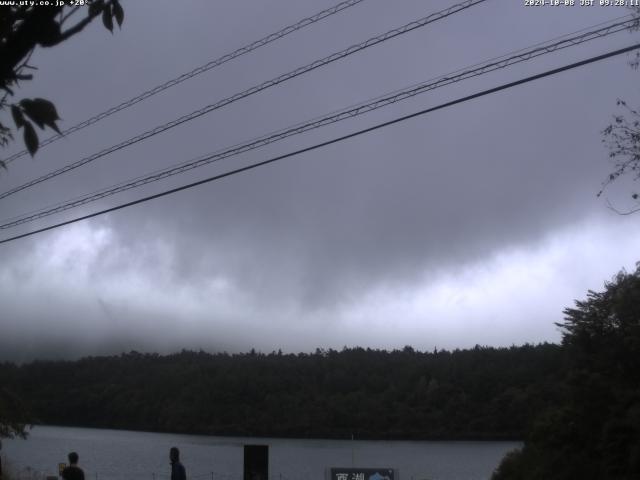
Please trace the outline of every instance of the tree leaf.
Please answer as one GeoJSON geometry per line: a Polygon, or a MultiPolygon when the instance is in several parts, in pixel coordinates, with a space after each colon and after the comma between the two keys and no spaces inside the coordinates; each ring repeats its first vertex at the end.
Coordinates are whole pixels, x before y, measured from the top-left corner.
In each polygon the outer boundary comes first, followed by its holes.
{"type": "Polygon", "coordinates": [[[42,119],[42,113],[33,99],[24,99],[20,101],[20,105],[26,115],[42,129],[44,128],[44,122],[42,119]]]}
{"type": "Polygon", "coordinates": [[[106,4],[102,12],[102,20],[105,27],[112,33],[113,33],[113,22],[111,8],[111,4],[106,4]]]}
{"type": "Polygon", "coordinates": [[[22,111],[21,110],[17,105],[11,105],[11,112],[17,129],[21,128],[25,123],[25,122],[22,111]]]}
{"type": "Polygon", "coordinates": [[[119,27],[121,27],[122,24],[124,19],[124,11],[121,5],[118,0],[113,0],[112,9],[113,7],[113,15],[119,27]]]}
{"type": "Polygon", "coordinates": [[[24,141],[27,149],[32,157],[34,156],[38,149],[39,144],[38,137],[35,130],[30,122],[25,122],[24,127],[24,141]]]}
{"type": "Polygon", "coordinates": [[[102,0],[98,0],[93,2],[89,5],[89,16],[94,17],[100,14],[102,11],[104,7],[104,1],[102,0]]]}
{"type": "Polygon", "coordinates": [[[57,111],[53,103],[45,99],[39,98],[33,99],[23,99],[20,103],[24,111],[30,119],[34,121],[42,130],[45,125],[48,126],[60,134],[60,132],[55,122],[60,119],[59,118],[57,111]]]}

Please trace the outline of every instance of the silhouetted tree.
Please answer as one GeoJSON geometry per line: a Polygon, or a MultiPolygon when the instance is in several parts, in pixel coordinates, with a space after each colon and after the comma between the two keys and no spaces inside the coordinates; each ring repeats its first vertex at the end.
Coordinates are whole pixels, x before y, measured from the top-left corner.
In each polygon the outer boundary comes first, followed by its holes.
{"type": "MultiPolygon", "coordinates": [[[[59,118],[54,103],[41,98],[23,99],[17,102],[10,101],[22,81],[32,80],[34,67],[29,64],[31,55],[36,47],[50,48],[68,40],[79,33],[97,17],[101,16],[103,25],[112,32],[114,19],[120,27],[124,18],[124,11],[118,0],[83,0],[81,5],[71,6],[69,2],[64,6],[20,5],[27,2],[14,2],[18,5],[0,7],[0,88],[4,93],[0,99],[0,112],[10,110],[16,130],[22,130],[24,142],[32,157],[38,149],[39,141],[34,124],[41,129],[48,127],[60,133],[56,123],[59,118]]],[[[12,129],[8,125],[7,121],[3,119],[0,123],[0,145],[5,146],[13,139],[12,129]]],[[[0,159],[0,166],[7,167],[0,159]]]]}
{"type": "MultiPolygon", "coordinates": [[[[614,115],[613,120],[603,131],[603,140],[609,151],[609,157],[612,161],[614,169],[609,175],[598,195],[601,196],[607,186],[622,176],[631,176],[634,181],[640,180],[640,115],[637,109],[632,108],[623,99],[617,99],[617,106],[623,111],[614,115]]],[[[632,206],[624,210],[620,210],[609,203],[610,208],[621,214],[631,214],[640,211],[640,194],[635,191],[631,191],[632,206]]],[[[640,27],[640,7],[630,7],[636,17],[635,26],[630,29],[636,32],[640,27]]],[[[637,69],[640,65],[640,52],[636,52],[634,59],[629,62],[632,68],[637,69]]]]}
{"type": "MultiPolygon", "coordinates": [[[[631,175],[634,181],[640,179],[640,113],[631,107],[624,101],[618,98],[617,105],[625,111],[614,116],[614,121],[603,130],[604,141],[609,150],[609,156],[613,161],[614,167],[598,196],[600,196],[608,185],[623,175],[631,175]]],[[[640,211],[640,194],[633,190],[631,197],[635,205],[622,211],[610,205],[612,209],[622,214],[630,214],[640,211]]]]}
{"type": "Polygon", "coordinates": [[[0,438],[26,437],[26,428],[31,419],[31,417],[25,408],[24,403],[19,397],[6,387],[0,387],[0,438]]]}
{"type": "Polygon", "coordinates": [[[580,479],[585,480],[621,480],[640,478],[640,262],[634,273],[621,272],[599,292],[589,291],[586,300],[576,302],[576,306],[565,310],[565,322],[558,324],[563,330],[563,345],[569,359],[569,367],[566,379],[568,394],[565,401],[549,409],[537,418],[521,451],[510,454],[503,462],[494,476],[494,480],[580,479]]]}

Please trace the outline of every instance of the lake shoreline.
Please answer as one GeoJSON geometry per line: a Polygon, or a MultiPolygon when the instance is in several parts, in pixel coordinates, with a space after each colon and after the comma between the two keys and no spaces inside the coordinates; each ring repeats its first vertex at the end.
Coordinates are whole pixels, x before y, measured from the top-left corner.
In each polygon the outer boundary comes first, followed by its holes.
{"type": "Polygon", "coordinates": [[[310,439],[292,439],[261,437],[237,437],[173,434],[44,425],[35,425],[26,440],[15,439],[4,442],[3,454],[18,469],[44,475],[56,473],[59,462],[65,462],[69,451],[78,452],[86,478],[101,480],[125,480],[129,478],[148,480],[167,477],[169,470],[169,449],[177,446],[190,478],[242,479],[246,445],[265,445],[268,449],[269,478],[313,479],[325,477],[331,468],[393,468],[401,478],[437,478],[441,480],[488,480],[506,453],[522,446],[522,442],[456,441],[397,441],[310,439]]]}
{"type": "Polygon", "coordinates": [[[72,428],[80,428],[110,431],[175,435],[182,435],[206,437],[233,438],[252,438],[284,440],[307,440],[346,441],[391,442],[513,442],[524,442],[523,438],[516,436],[490,436],[486,435],[466,436],[406,436],[392,435],[385,437],[369,436],[355,433],[353,437],[312,435],[262,435],[249,432],[225,433],[215,432],[171,431],[141,430],[119,426],[106,426],[71,424],[64,425],[56,424],[34,423],[31,427],[72,428]]]}

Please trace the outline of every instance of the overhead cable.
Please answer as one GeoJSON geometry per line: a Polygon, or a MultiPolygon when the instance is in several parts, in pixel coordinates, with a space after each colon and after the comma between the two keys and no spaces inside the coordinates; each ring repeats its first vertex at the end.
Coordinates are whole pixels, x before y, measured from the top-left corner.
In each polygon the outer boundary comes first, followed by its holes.
{"type": "Polygon", "coordinates": [[[201,156],[195,159],[142,176],[137,177],[128,181],[42,209],[5,220],[0,225],[0,230],[7,229],[74,208],[135,188],[197,168],[271,144],[289,137],[367,113],[426,92],[471,78],[482,75],[542,56],[566,48],[584,43],[591,40],[608,36],[628,29],[635,19],[628,19],[624,21],[618,21],[595,30],[581,32],[572,36],[564,36],[558,41],[551,41],[499,57],[465,70],[461,70],[392,93],[361,104],[266,135],[242,144],[235,145],[219,151],[201,156]]]}
{"type": "MultiPolygon", "coordinates": [[[[128,108],[178,84],[257,49],[333,15],[361,3],[365,0],[347,0],[299,21],[280,30],[209,62],[181,75],[154,87],[132,98],[106,110],[67,129],[44,140],[39,143],[40,149],[60,139],[96,123],[120,111],[128,108]]],[[[10,156],[3,162],[7,164],[27,154],[29,150],[25,149],[10,156]]]]}
{"type": "Polygon", "coordinates": [[[172,121],[156,127],[120,143],[46,174],[0,194],[0,200],[20,191],[78,168],[105,156],[156,135],[237,101],[336,61],[368,48],[450,16],[487,0],[467,0],[465,1],[382,34],[296,69],[265,82],[190,113],[172,121]]]}
{"type": "Polygon", "coordinates": [[[640,49],[640,43],[633,45],[567,65],[527,77],[476,93],[385,122],[342,136],[263,161],[255,163],[188,184],[96,212],[8,238],[0,240],[0,244],[6,243],[88,219],[143,203],[224,178],[270,164],[352,138],[408,120],[435,111],[443,109],[536,80],[600,61],[635,50],[640,49]]]}

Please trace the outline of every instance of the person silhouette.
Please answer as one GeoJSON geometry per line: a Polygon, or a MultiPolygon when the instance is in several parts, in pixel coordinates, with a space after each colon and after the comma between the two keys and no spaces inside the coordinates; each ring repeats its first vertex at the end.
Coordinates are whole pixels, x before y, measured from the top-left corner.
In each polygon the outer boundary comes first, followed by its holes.
{"type": "Polygon", "coordinates": [[[171,447],[170,451],[171,471],[171,480],[186,480],[186,473],[185,468],[180,461],[180,450],[176,447],[171,447]]]}
{"type": "Polygon", "coordinates": [[[83,480],[85,479],[83,470],[78,466],[79,455],[75,452],[70,452],[68,455],[69,465],[62,470],[61,477],[65,480],[83,480]]]}

